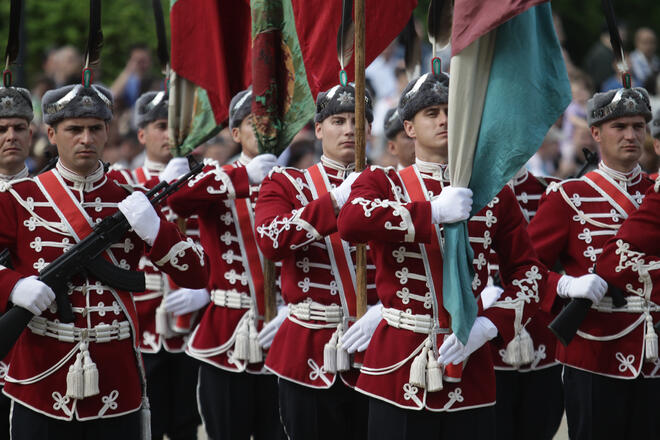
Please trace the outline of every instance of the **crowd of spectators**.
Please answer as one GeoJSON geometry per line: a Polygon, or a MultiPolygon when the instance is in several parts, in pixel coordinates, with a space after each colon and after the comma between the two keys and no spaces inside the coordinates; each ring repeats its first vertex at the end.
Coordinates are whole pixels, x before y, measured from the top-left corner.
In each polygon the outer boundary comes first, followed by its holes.
{"type": "MultiPolygon", "coordinates": [[[[621,86],[607,29],[603,27],[602,33],[581,62],[574,62],[564,49],[564,57],[572,92],[573,99],[563,115],[549,131],[538,151],[526,166],[536,174],[565,178],[575,175],[584,162],[583,148],[597,153],[597,148],[586,121],[586,102],[594,93],[621,86]]],[[[104,160],[117,166],[132,168],[141,166],[145,155],[137,140],[135,124],[133,120],[133,107],[139,95],[149,90],[162,90],[165,84],[162,75],[153,75],[152,52],[146,45],[134,45],[127,55],[128,61],[119,75],[112,81],[97,76],[94,81],[110,88],[115,98],[115,116],[111,122],[109,140],[104,152],[104,160]]],[[[396,39],[366,70],[367,86],[375,101],[374,118],[367,146],[368,161],[382,165],[396,165],[396,160],[388,151],[383,126],[386,111],[396,106],[401,92],[409,80],[404,64],[404,48],[396,39]]],[[[48,144],[45,127],[41,121],[40,102],[45,91],[51,88],[79,82],[83,60],[79,51],[74,46],[65,46],[50,51],[44,59],[42,75],[35,80],[32,89],[35,112],[34,143],[28,166],[32,172],[38,171],[53,154],[54,148],[48,144]]],[[[631,70],[633,86],[644,86],[652,97],[652,107],[654,111],[660,103],[660,59],[656,54],[657,49],[656,34],[649,28],[643,27],[633,31],[634,50],[624,54],[631,70]]],[[[281,164],[303,168],[312,164],[320,154],[320,145],[315,139],[311,121],[294,139],[290,147],[280,158],[281,164]]],[[[239,149],[226,129],[205,144],[199,147],[196,153],[226,163],[238,154],[239,149]]],[[[649,172],[657,172],[660,161],[648,137],[641,165],[649,172]]],[[[422,45],[422,74],[430,67],[430,45],[422,45]]],[[[449,73],[449,48],[445,48],[439,55],[442,59],[442,68],[449,73]]],[[[565,41],[560,19],[555,16],[555,25],[562,47],[565,41]]],[[[625,43],[629,34],[625,26],[621,26],[620,32],[625,43]]]]}

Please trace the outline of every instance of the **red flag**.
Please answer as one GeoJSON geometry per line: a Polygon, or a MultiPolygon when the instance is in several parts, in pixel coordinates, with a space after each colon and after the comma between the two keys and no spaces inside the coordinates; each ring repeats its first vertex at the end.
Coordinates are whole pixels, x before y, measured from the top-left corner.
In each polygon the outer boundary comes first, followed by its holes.
{"type": "Polygon", "coordinates": [[[251,17],[249,0],[179,0],[171,7],[170,16],[172,41],[171,58],[172,69],[178,74],[206,90],[217,124],[227,121],[230,101],[235,94],[249,86],[251,75],[251,58],[250,54],[251,42],[251,17]]]}
{"type": "MultiPolygon", "coordinates": [[[[172,68],[180,75],[206,90],[218,124],[228,118],[228,107],[232,96],[251,84],[251,17],[249,0],[179,0],[171,7],[172,68]]],[[[336,37],[341,17],[341,2],[324,0],[285,0],[291,2],[300,47],[310,89],[314,98],[318,93],[331,87],[339,82],[339,65],[336,53],[336,37]]],[[[418,0],[401,0],[384,3],[380,0],[366,0],[366,36],[365,56],[367,65],[377,57],[396,37],[408,21],[418,0]]],[[[353,60],[346,68],[350,80],[354,75],[353,60]]]]}
{"type": "Polygon", "coordinates": [[[481,0],[456,0],[454,4],[452,28],[452,56],[458,54],[475,40],[512,18],[532,7],[548,0],[501,0],[485,2],[481,0]]]}

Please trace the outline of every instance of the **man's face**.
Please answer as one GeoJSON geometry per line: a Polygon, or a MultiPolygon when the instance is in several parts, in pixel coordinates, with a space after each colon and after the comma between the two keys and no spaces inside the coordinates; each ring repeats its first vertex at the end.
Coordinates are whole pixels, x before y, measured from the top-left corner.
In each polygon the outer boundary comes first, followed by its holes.
{"type": "MultiPolygon", "coordinates": [[[[316,137],[322,141],[323,154],[329,158],[345,164],[349,164],[355,162],[355,114],[351,112],[333,114],[319,123],[315,123],[315,131],[316,137]]],[[[366,123],[366,135],[370,135],[370,124],[366,123]]]]}
{"type": "Polygon", "coordinates": [[[0,121],[0,169],[9,173],[14,174],[22,169],[29,152],[31,144],[32,131],[27,120],[20,118],[2,118],[0,121]]]}
{"type": "Polygon", "coordinates": [[[388,151],[397,158],[399,164],[405,167],[412,165],[415,161],[415,148],[414,140],[409,137],[403,129],[391,140],[388,140],[388,151]]]}
{"type": "Polygon", "coordinates": [[[65,167],[83,176],[91,174],[97,167],[108,137],[108,127],[105,121],[95,118],[72,118],[63,120],[55,127],[48,126],[48,138],[51,143],[56,145],[60,159],[65,167]]]}
{"type": "Polygon", "coordinates": [[[148,159],[156,162],[166,164],[171,158],[170,144],[168,132],[168,121],[165,119],[159,119],[149,123],[144,127],[138,130],[138,141],[145,146],[146,155],[148,159]]]}
{"type": "Polygon", "coordinates": [[[408,136],[413,139],[423,148],[435,150],[440,150],[441,154],[446,155],[448,146],[448,139],[447,122],[448,108],[447,104],[441,104],[428,107],[421,110],[413,117],[412,121],[404,121],[404,128],[408,136]]]}
{"type": "Polygon", "coordinates": [[[231,128],[231,135],[233,140],[241,145],[243,153],[249,157],[252,158],[259,154],[257,138],[256,137],[253,126],[253,115],[249,114],[243,119],[238,127],[231,128]]]}
{"type": "Polygon", "coordinates": [[[656,38],[655,34],[651,31],[646,30],[644,31],[640,31],[637,37],[636,45],[638,50],[644,54],[647,58],[651,58],[655,54],[656,48],[656,38]]]}
{"type": "Polygon", "coordinates": [[[601,153],[605,163],[609,166],[621,165],[627,167],[632,167],[639,159],[642,153],[642,148],[646,133],[646,123],[644,117],[640,116],[629,116],[615,119],[605,122],[599,126],[592,126],[591,130],[594,140],[600,144],[601,153]]]}

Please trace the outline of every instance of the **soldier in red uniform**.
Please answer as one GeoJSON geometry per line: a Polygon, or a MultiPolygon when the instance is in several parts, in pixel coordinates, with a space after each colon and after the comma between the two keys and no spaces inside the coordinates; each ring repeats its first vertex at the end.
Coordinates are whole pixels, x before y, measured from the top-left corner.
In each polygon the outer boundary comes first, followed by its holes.
{"type": "MultiPolygon", "coordinates": [[[[147,290],[134,296],[140,327],[140,349],[143,355],[147,381],[147,388],[151,409],[151,427],[153,440],[161,440],[166,433],[171,440],[196,438],[198,426],[201,422],[197,409],[195,393],[199,363],[185,354],[186,335],[190,332],[195,316],[194,312],[208,304],[209,296],[207,289],[194,289],[178,288],[148,257],[142,256],[138,267],[144,270],[147,290]]],[[[135,120],[138,127],[138,139],[145,149],[146,156],[144,165],[132,171],[133,180],[140,185],[150,185],[151,179],[170,181],[185,173],[187,165],[187,158],[172,158],[168,133],[168,96],[162,92],[146,92],[137,101],[135,107],[135,120]]],[[[195,242],[199,242],[199,235],[195,218],[186,219],[184,234],[195,242]]],[[[177,217],[166,204],[160,211],[168,221],[177,222],[177,217]]]]}
{"type": "Polygon", "coordinates": [[[108,123],[112,116],[112,98],[109,91],[100,86],[64,86],[46,93],[42,100],[44,120],[48,126],[49,141],[57,146],[60,159],[55,169],[31,179],[0,183],[0,246],[9,248],[13,269],[0,270],[0,309],[3,313],[10,301],[16,306],[25,308],[35,315],[13,348],[4,393],[12,399],[12,439],[98,439],[139,439],[141,422],[139,410],[148,408],[138,342],[137,313],[130,293],[104,284],[91,276],[80,275],[70,279],[68,295],[74,314],[74,323],[66,324],[59,322],[53,291],[34,276],[91,231],[91,226],[120,209],[132,228],[123,241],[111,246],[103,256],[121,268],[136,270],[141,256],[145,253],[180,285],[196,288],[205,286],[208,274],[202,249],[181,236],[176,226],[161,218],[142,192],[137,191],[127,197],[120,173],[106,173],[99,159],[107,139],[108,123]]]}
{"type": "Polygon", "coordinates": [[[605,296],[607,285],[604,279],[616,275],[598,263],[604,244],[614,236],[626,218],[636,211],[652,182],[642,171],[638,163],[651,112],[647,90],[635,88],[614,90],[594,95],[589,101],[587,115],[593,138],[599,143],[602,159],[597,169],[580,178],[550,184],[528,229],[539,258],[550,268],[560,261],[566,275],[550,272],[542,304],[544,312],[557,311],[567,299],[588,298],[593,304],[579,330],[568,346],[557,344],[556,357],[564,365],[563,376],[566,411],[570,438],[574,439],[617,438],[658,438],[660,431],[651,429],[646,436],[640,435],[652,420],[656,422],[655,408],[633,405],[635,390],[645,388],[657,394],[659,381],[646,379],[655,376],[657,371],[653,357],[644,352],[644,314],[634,301],[629,301],[629,307],[614,308],[611,296],[605,296]]]}
{"type": "Polygon", "coordinates": [[[525,230],[525,222],[510,188],[506,187],[468,223],[470,242],[474,251],[474,277],[472,285],[475,296],[490,294],[493,290],[508,299],[506,308],[491,307],[486,310],[481,307],[466,344],[462,344],[450,330],[450,316],[443,306],[442,277],[442,225],[468,219],[472,203],[472,193],[469,189],[452,187],[447,176],[447,122],[448,78],[444,75],[426,74],[410,83],[403,92],[398,109],[407,134],[415,140],[416,164],[397,172],[394,168],[372,167],[364,171],[354,184],[350,197],[340,213],[338,227],[344,239],[369,242],[376,267],[376,289],[382,304],[382,320],[369,343],[356,389],[371,397],[369,411],[369,439],[441,438],[484,439],[494,438],[495,381],[490,349],[487,342],[497,336],[514,345],[514,312],[527,319],[537,306],[544,270],[535,257],[525,230]],[[501,262],[500,270],[506,288],[503,293],[486,286],[488,275],[487,259],[491,248],[496,250],[501,262]]]}
{"type": "MultiPolygon", "coordinates": [[[[317,96],[314,133],[322,142],[323,154],[321,162],[305,170],[290,168],[275,168],[263,182],[256,208],[256,223],[257,241],[265,256],[276,261],[282,260],[281,284],[282,296],[288,308],[288,315],[276,333],[265,366],[279,376],[280,409],[285,429],[290,439],[361,439],[366,438],[367,407],[365,398],[350,388],[355,382],[357,370],[352,369],[348,348],[341,340],[356,312],[354,256],[355,247],[341,240],[337,232],[336,214],[347,199],[354,178],[355,130],[355,89],[351,83],[345,86],[337,85],[317,96]]],[[[366,96],[366,119],[369,124],[373,119],[371,98],[366,96]]],[[[372,286],[369,286],[371,303],[377,302],[372,286]]]]}
{"type": "Polygon", "coordinates": [[[223,166],[215,161],[208,160],[204,169],[197,177],[170,199],[170,206],[177,215],[187,217],[194,214],[198,216],[200,240],[211,260],[211,276],[209,287],[211,302],[205,310],[199,324],[190,338],[186,353],[201,361],[198,385],[198,400],[202,418],[210,439],[249,440],[251,434],[256,439],[279,439],[284,437],[278,410],[276,377],[264,369],[262,349],[259,344],[258,333],[263,324],[264,303],[262,258],[254,239],[254,204],[258,196],[261,182],[275,164],[276,158],[270,154],[258,155],[258,146],[252,124],[251,106],[253,98],[252,91],[248,89],[237,94],[230,103],[229,122],[232,137],[242,148],[241,156],[232,164],[223,166]]]}
{"type": "MultiPolygon", "coordinates": [[[[598,261],[599,270],[602,270],[607,281],[621,289],[628,295],[626,308],[631,309],[636,308],[635,313],[642,322],[644,354],[648,362],[652,363],[653,368],[644,380],[624,381],[610,378],[613,385],[619,383],[627,390],[616,393],[615,402],[620,402],[612,411],[612,417],[619,419],[633,412],[639,413],[639,418],[629,419],[625,429],[627,434],[619,438],[658,438],[660,431],[660,422],[655,413],[655,403],[657,399],[660,380],[657,376],[660,365],[658,358],[657,337],[655,326],[660,320],[660,215],[660,185],[657,180],[655,185],[648,190],[642,204],[623,224],[615,236],[607,242],[598,261]]],[[[628,351],[621,352],[626,359],[632,353],[639,355],[639,345],[631,345],[628,351]]]]}
{"type": "Polygon", "coordinates": [[[402,169],[415,163],[414,142],[406,133],[396,107],[387,111],[385,116],[384,129],[385,135],[387,139],[387,151],[397,159],[397,169],[402,169]]]}
{"type": "MultiPolygon", "coordinates": [[[[496,425],[497,439],[505,440],[514,439],[552,439],[559,428],[563,413],[563,390],[561,380],[561,366],[555,358],[556,338],[547,327],[552,317],[549,313],[538,310],[532,319],[524,323],[521,315],[516,323],[520,337],[528,341],[525,351],[512,352],[496,338],[491,345],[496,377],[496,425]]],[[[551,182],[560,182],[556,178],[535,176],[523,167],[508,184],[516,196],[518,204],[527,223],[533,218],[536,213],[540,199],[551,182]]],[[[493,268],[498,271],[498,265],[493,268]]]]}
{"type": "MultiPolygon", "coordinates": [[[[29,177],[25,161],[29,154],[32,136],[32,131],[30,124],[33,118],[33,111],[30,93],[27,89],[12,87],[0,87],[0,181],[9,182],[29,177]]],[[[0,392],[0,439],[9,439],[10,399],[0,392]]],[[[4,378],[9,368],[9,355],[4,359],[0,360],[0,391],[4,385],[4,378]]],[[[7,265],[8,261],[4,261],[0,264],[7,265]]]]}

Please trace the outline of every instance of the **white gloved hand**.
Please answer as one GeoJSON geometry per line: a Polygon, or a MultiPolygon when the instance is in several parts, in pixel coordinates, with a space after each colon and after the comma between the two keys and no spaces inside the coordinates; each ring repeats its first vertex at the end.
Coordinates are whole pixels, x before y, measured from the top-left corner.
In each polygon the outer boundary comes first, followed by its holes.
{"type": "Polygon", "coordinates": [[[33,275],[19,280],[15,285],[8,299],[15,305],[23,308],[38,316],[55,300],[55,295],[52,289],[33,275]]]}
{"type": "Polygon", "coordinates": [[[564,275],[559,279],[557,287],[557,292],[560,297],[567,298],[585,298],[590,300],[595,304],[599,303],[607,291],[608,286],[605,280],[595,274],[588,274],[578,277],[573,277],[568,275],[564,275]]]}
{"type": "Polygon", "coordinates": [[[448,186],[443,188],[440,194],[431,201],[432,215],[432,221],[434,224],[447,223],[453,223],[468,219],[472,208],[472,189],[448,186]]]}
{"type": "Polygon", "coordinates": [[[250,184],[256,185],[261,183],[275,165],[277,161],[277,157],[272,154],[260,154],[253,158],[245,167],[247,172],[250,184]]]}
{"type": "Polygon", "coordinates": [[[493,323],[487,317],[477,317],[471,330],[466,345],[462,344],[454,333],[445,339],[439,350],[439,355],[438,362],[443,365],[452,363],[457,365],[461,363],[471,354],[497,335],[497,329],[493,323]]]}
{"type": "Polygon", "coordinates": [[[124,215],[136,234],[150,246],[152,246],[158,234],[160,226],[160,219],[152,205],[144,193],[137,191],[131,194],[118,204],[118,208],[124,215]]]}
{"type": "Polygon", "coordinates": [[[262,348],[267,349],[270,347],[279,328],[287,316],[288,314],[288,307],[284,305],[280,305],[278,308],[277,315],[270,321],[266,323],[258,335],[258,340],[259,344],[262,348]]]}
{"type": "Polygon", "coordinates": [[[190,171],[189,163],[187,157],[177,157],[171,159],[168,163],[164,170],[160,173],[159,177],[160,181],[170,182],[175,180],[181,177],[190,171]]]}
{"type": "Polygon", "coordinates": [[[351,186],[359,176],[361,174],[357,172],[351,172],[346,178],[339,186],[331,190],[330,192],[336,202],[338,208],[341,209],[348,199],[350,195],[351,191],[351,186]]]}
{"type": "Polygon", "coordinates": [[[492,285],[490,286],[486,286],[482,291],[480,295],[482,301],[483,309],[485,310],[491,307],[494,303],[498,301],[503,291],[502,287],[492,285]]]}
{"type": "Polygon", "coordinates": [[[366,350],[370,342],[372,336],[382,319],[382,307],[379,303],[378,305],[370,306],[365,314],[351,326],[343,335],[341,341],[343,347],[348,353],[361,352],[366,350]]]}
{"type": "Polygon", "coordinates": [[[171,292],[166,296],[164,304],[166,310],[176,316],[178,316],[198,310],[207,305],[210,301],[210,297],[209,292],[205,289],[193,289],[181,288],[171,292]]]}

